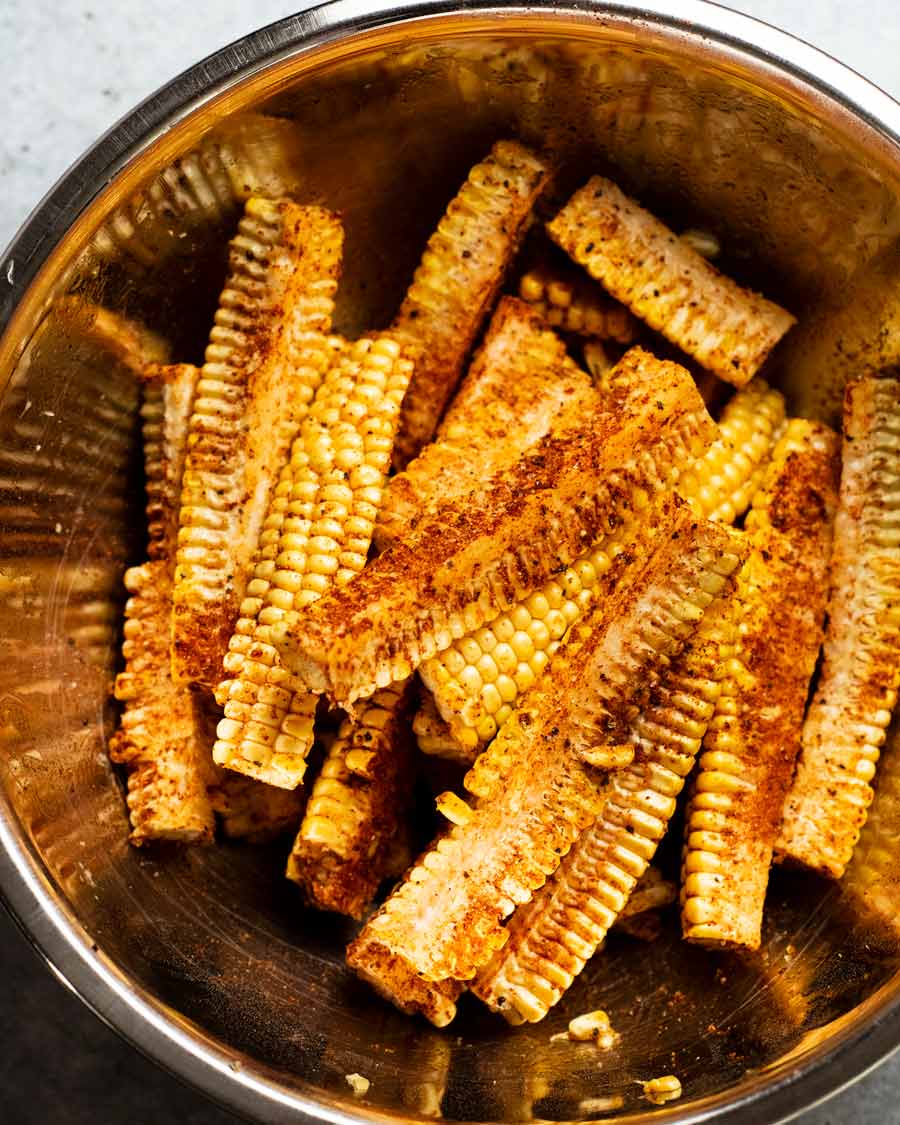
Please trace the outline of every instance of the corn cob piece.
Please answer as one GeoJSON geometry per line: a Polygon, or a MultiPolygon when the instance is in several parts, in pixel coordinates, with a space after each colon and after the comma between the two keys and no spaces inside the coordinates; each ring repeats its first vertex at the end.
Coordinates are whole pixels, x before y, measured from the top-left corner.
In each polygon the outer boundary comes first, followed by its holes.
{"type": "Polygon", "coordinates": [[[874,799],[858,842],[841,882],[841,887],[852,903],[854,920],[862,916],[875,922],[894,944],[900,936],[900,881],[898,875],[897,855],[900,844],[900,725],[895,721],[889,730],[880,760],[874,799]]]}
{"type": "Polygon", "coordinates": [[[432,443],[400,473],[392,478],[378,519],[376,542],[380,550],[403,537],[421,514],[435,502],[463,497],[499,470],[511,466],[522,453],[549,432],[575,423],[596,399],[589,377],[568,358],[563,342],[523,302],[507,297],[499,302],[483,342],[432,443]]]}
{"type": "Polygon", "coordinates": [[[345,719],[310,794],[308,807],[288,861],[287,876],[303,888],[312,905],[361,919],[388,872],[392,844],[406,815],[412,791],[412,743],[406,723],[412,689],[409,681],[383,689],[359,708],[355,717],[345,719]]]}
{"type": "Polygon", "coordinates": [[[335,360],[315,397],[280,478],[260,540],[261,549],[223,665],[230,678],[220,684],[216,694],[225,711],[214,748],[215,762],[281,788],[294,788],[302,781],[312,741],[317,698],[306,691],[301,681],[282,666],[270,638],[270,630],[292,610],[309,606],[330,588],[345,585],[364,568],[388,470],[401,402],[413,367],[391,335],[358,341],[335,360]]]}
{"type": "Polygon", "coordinates": [[[678,483],[679,494],[689,501],[699,515],[717,522],[731,523],[744,514],[763,479],[773,447],[785,420],[784,396],[757,377],[735,394],[725,407],[719,422],[719,438],[693,466],[682,473],[678,483]]]}
{"type": "Polygon", "coordinates": [[[147,500],[149,562],[126,571],[125,584],[130,595],[125,612],[124,670],[116,679],[115,696],[125,704],[119,727],[110,742],[110,759],[128,768],[127,798],[134,845],[157,839],[208,844],[213,839],[214,819],[206,788],[212,767],[192,692],[173,683],[170,672],[170,626],[172,587],[177,531],[177,500],[185,453],[188,423],[199,373],[194,367],[148,368],[142,408],[147,500]]]}
{"type": "MultiPolygon", "coordinates": [[[[441,985],[470,980],[505,941],[504,919],[530,898],[553,873],[565,853],[602,808],[612,775],[589,766],[582,755],[597,745],[616,745],[624,736],[641,696],[656,687],[660,669],[679,653],[712,601],[724,591],[741,558],[724,531],[695,521],[674,503],[664,507],[657,529],[659,546],[649,560],[623,562],[619,586],[554,662],[550,672],[466,776],[466,788],[477,798],[469,820],[450,829],[417,864],[348,950],[348,963],[399,1003],[417,1009],[419,999],[406,990],[409,979],[441,985]]],[[[446,1003],[441,1018],[452,1014],[446,1003]]]]}
{"type": "Polygon", "coordinates": [[[577,560],[587,544],[613,529],[636,504],[640,508],[650,494],[669,487],[678,465],[701,454],[716,433],[689,374],[675,364],[661,362],[634,348],[619,363],[629,374],[622,394],[586,415],[582,428],[547,437],[506,472],[466,499],[435,508],[404,543],[398,543],[373,561],[353,584],[322,599],[301,618],[296,612],[272,629],[272,640],[286,664],[315,691],[328,692],[337,703],[349,703],[407,675],[458,638],[482,626],[534,590],[553,573],[577,560]]]}
{"type": "Polygon", "coordinates": [[[152,840],[168,840],[186,843],[211,843],[215,821],[206,788],[210,766],[204,759],[204,744],[198,736],[199,726],[191,690],[174,685],[168,675],[171,572],[168,560],[156,560],[128,570],[124,578],[130,595],[125,612],[125,638],[123,649],[127,669],[116,678],[115,696],[125,704],[119,727],[108,744],[111,761],[128,767],[127,802],[132,829],[130,841],[137,846],[152,840]]]}
{"type": "Polygon", "coordinates": [[[559,330],[602,340],[613,340],[622,344],[631,344],[637,333],[637,323],[627,308],[612,299],[598,286],[583,275],[573,270],[559,269],[548,263],[540,263],[522,275],[519,282],[519,297],[531,305],[546,322],[559,330]]]}
{"type": "Polygon", "coordinates": [[[745,521],[751,554],[739,577],[732,608],[738,630],[737,644],[705,742],[686,815],[681,899],[683,936],[694,943],[753,951],[760,947],[764,903],[775,841],[800,744],[806,699],[823,635],[832,519],[837,503],[838,445],[836,434],[820,424],[793,419],[776,447],[771,467],[745,521]]]}
{"type": "Polygon", "coordinates": [[[434,697],[430,691],[424,690],[422,694],[412,725],[419,749],[426,755],[442,758],[470,766],[479,752],[478,747],[471,750],[462,745],[452,734],[450,726],[438,711],[434,697]]]}
{"type": "MultiPolygon", "coordinates": [[[[566,570],[495,621],[453,642],[448,649],[422,665],[419,674],[432,693],[439,714],[449,726],[450,743],[471,754],[490,740],[513,711],[521,694],[543,671],[570,626],[580,619],[594,602],[598,581],[621,546],[628,531],[624,526],[602,540],[566,570]]],[[[702,517],[729,523],[743,514],[762,478],[776,434],[784,419],[784,398],[758,378],[735,394],[719,423],[719,438],[678,480],[678,490],[702,517]]],[[[622,377],[613,375],[607,389],[620,385],[622,377]]],[[[433,721],[428,716],[421,721],[433,729],[433,721]]]]}
{"type": "Polygon", "coordinates": [[[185,235],[207,234],[235,218],[241,203],[253,194],[273,197],[290,193],[296,182],[296,168],[300,165],[296,124],[283,119],[253,114],[241,114],[238,123],[230,122],[210,136],[197,148],[164,169],[147,187],[139,191],[114,211],[92,239],[90,252],[93,257],[123,264],[133,272],[142,274],[157,267],[172,255],[185,253],[185,235]]]}
{"type": "Polygon", "coordinates": [[[173,673],[177,682],[214,688],[241,603],[268,500],[300,420],[322,378],[327,352],[323,334],[329,329],[343,236],[338,218],[320,208],[300,207],[288,201],[272,202],[255,197],[249,200],[230,251],[230,271],[211,333],[191,421],[183,483],[174,600],[173,673]]]}
{"type": "Polygon", "coordinates": [[[479,975],[472,989],[477,996],[513,1024],[539,1021],[556,1004],[606,938],[653,857],[676,806],[676,800],[691,769],[719,695],[723,661],[730,657],[733,631],[720,612],[712,614],[683,654],[665,670],[648,706],[620,737],[636,749],[633,764],[611,774],[595,822],[578,838],[556,872],[528,904],[518,909],[507,926],[508,941],[479,975]]]}
{"type": "Polygon", "coordinates": [[[403,407],[394,462],[399,469],[405,467],[431,439],[462,372],[464,363],[483,319],[492,306],[509,265],[516,252],[532,208],[545,183],[548,170],[546,163],[524,146],[512,141],[496,142],[486,160],[475,166],[440,222],[429,243],[392,327],[400,339],[422,351],[403,407]]]}
{"type": "Polygon", "coordinates": [[[725,381],[741,387],[755,375],[772,348],[795,321],[789,313],[719,273],[707,260],[603,177],[594,176],[546,227],[551,237],[615,297],[649,325],[725,381]]]}
{"type": "Polygon", "coordinates": [[[848,384],[845,396],[843,462],[831,571],[831,592],[822,674],[804,725],[801,756],[786,802],[776,854],[780,860],[797,862],[839,879],[850,858],[872,798],[871,784],[900,683],[900,535],[898,531],[900,492],[900,379],[894,374],[863,377],[848,384]]]}

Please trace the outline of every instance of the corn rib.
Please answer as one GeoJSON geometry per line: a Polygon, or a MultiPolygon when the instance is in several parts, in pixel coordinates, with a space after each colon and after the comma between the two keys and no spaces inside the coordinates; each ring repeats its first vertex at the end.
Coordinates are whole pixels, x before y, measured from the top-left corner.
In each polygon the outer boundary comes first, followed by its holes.
{"type": "Polygon", "coordinates": [[[287,864],[287,877],[300,885],[313,905],[361,919],[387,874],[393,845],[409,807],[412,790],[412,742],[406,725],[412,685],[408,682],[383,689],[359,707],[356,717],[345,719],[312,789],[306,812],[287,864]]]}
{"type": "Polygon", "coordinates": [[[251,198],[230,249],[230,271],[210,336],[191,419],[182,489],[178,551],[174,596],[173,674],[176,681],[214,688],[243,595],[268,500],[299,423],[322,377],[323,334],[329,329],[342,245],[342,229],[336,217],[323,209],[251,198]]]}
{"type": "Polygon", "coordinates": [[[719,422],[719,438],[693,466],[679,476],[678,491],[704,518],[730,524],[744,514],[762,482],[776,440],[785,422],[784,396],[757,377],[735,394],[725,407],[719,422]]]}
{"type": "Polygon", "coordinates": [[[309,606],[327,591],[345,585],[364,568],[389,466],[401,403],[413,366],[389,334],[359,341],[337,355],[309,409],[280,478],[260,538],[260,552],[224,662],[228,678],[218,686],[217,697],[225,712],[214,748],[216,763],[279,787],[294,788],[302,782],[312,741],[317,700],[281,663],[271,641],[271,629],[291,611],[309,606]]]}
{"type": "Polygon", "coordinates": [[[413,729],[419,749],[426,755],[442,758],[465,765],[471,765],[480,748],[468,749],[453,736],[450,725],[439,713],[433,694],[426,689],[422,691],[418,707],[413,719],[413,729]]]}
{"type": "Polygon", "coordinates": [[[123,651],[126,667],[115,680],[115,697],[124,703],[120,724],[109,745],[110,759],[127,767],[127,801],[132,828],[131,841],[136,845],[159,839],[208,844],[213,839],[214,819],[206,788],[212,764],[206,758],[196,702],[188,689],[174,686],[170,673],[170,627],[172,582],[177,532],[177,501],[189,418],[199,373],[195,367],[183,366],[147,368],[141,415],[147,489],[148,550],[150,561],[126,571],[125,584],[130,596],[126,606],[123,651]]]}
{"type": "Polygon", "coordinates": [[[727,671],[715,715],[706,736],[687,811],[682,876],[682,925],[685,938],[695,943],[754,951],[759,948],[769,871],[785,799],[799,750],[805,704],[823,633],[832,519],[837,503],[838,443],[836,435],[822,425],[794,419],[777,445],[762,491],[757,494],[745,523],[751,554],[739,576],[731,610],[738,630],[735,655],[727,671]]]}
{"type": "Polygon", "coordinates": [[[568,358],[564,345],[523,302],[507,297],[500,300],[481,346],[433,441],[400,473],[391,479],[378,520],[376,542],[380,550],[406,535],[421,514],[435,503],[463,497],[499,470],[509,467],[524,451],[550,432],[575,423],[596,399],[589,377],[568,358]]]}
{"type": "Polygon", "coordinates": [[[794,323],[794,318],[778,306],[725,277],[689,245],[604,178],[595,176],[576,193],[547,227],[549,235],[614,296],[639,317],[724,381],[741,387],[755,375],[774,345],[794,323]]]}
{"type": "Polygon", "coordinates": [[[719,612],[711,613],[683,654],[664,671],[648,706],[632,722],[623,737],[636,749],[633,764],[612,773],[595,822],[578,838],[552,878],[527,905],[519,907],[507,926],[507,941],[478,977],[472,990],[494,1010],[501,1012],[510,1023],[537,1022],[556,1004],[606,938],[609,929],[622,914],[638,882],[645,873],[675,809],[677,798],[690,771],[718,698],[723,662],[729,658],[733,631],[724,626],[719,612]]]}
{"type": "Polygon", "coordinates": [[[509,470],[466,499],[435,508],[406,542],[396,544],[372,562],[354,583],[323,598],[302,617],[294,612],[272,629],[272,640],[286,664],[315,691],[328,692],[337,703],[350,703],[393,681],[406,678],[419,664],[448,648],[454,639],[479,628],[535,589],[554,572],[573,563],[590,543],[614,529],[633,507],[645,504],[649,495],[670,486],[678,464],[699,456],[715,436],[715,428],[688,374],[675,364],[661,362],[634,348],[620,362],[632,372],[625,392],[585,416],[582,428],[546,437],[509,470]]]}
{"type": "Polygon", "coordinates": [[[871,785],[900,684],[900,534],[897,521],[900,506],[900,377],[888,372],[880,376],[865,376],[848,384],[845,396],[843,462],[831,571],[831,595],[821,677],[803,728],[802,749],[794,781],[788,794],[776,854],[781,860],[797,862],[839,879],[852,854],[873,795],[871,785]]]}
{"type": "Polygon", "coordinates": [[[649,560],[622,562],[623,574],[615,593],[556,658],[550,673],[467,774],[466,786],[476,799],[468,822],[453,827],[422,857],[348,950],[348,962],[400,1004],[416,1007],[416,998],[405,991],[410,979],[439,986],[470,980],[503,944],[506,936],[502,923],[516,906],[526,903],[558,866],[561,857],[600,811],[611,775],[588,766],[581,755],[592,747],[615,743],[626,730],[640,694],[653,690],[661,668],[683,648],[709,604],[724,591],[741,558],[724,532],[709,524],[699,524],[675,503],[662,506],[655,552],[649,560]]]}
{"type": "Polygon", "coordinates": [[[402,412],[395,461],[398,468],[404,468],[431,439],[445,407],[456,386],[469,351],[483,319],[491,307],[522,236],[533,205],[545,184],[548,167],[539,157],[515,141],[497,141],[485,161],[475,166],[432,235],[392,329],[403,342],[421,350],[402,412]]]}
{"type": "Polygon", "coordinates": [[[519,297],[530,305],[550,325],[558,330],[601,340],[612,340],[625,345],[632,343],[637,333],[637,323],[627,308],[612,299],[598,286],[583,275],[573,270],[559,269],[548,263],[540,263],[522,275],[519,282],[519,297]]]}

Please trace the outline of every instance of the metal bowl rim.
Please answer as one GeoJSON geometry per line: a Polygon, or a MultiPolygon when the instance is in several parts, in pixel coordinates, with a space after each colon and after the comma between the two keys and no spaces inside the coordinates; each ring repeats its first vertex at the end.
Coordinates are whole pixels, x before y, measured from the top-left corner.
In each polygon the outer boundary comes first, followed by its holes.
{"type": "MultiPolygon", "coordinates": [[[[70,227],[108,184],[167,128],[189,116],[204,102],[299,50],[310,50],[341,37],[434,16],[540,16],[576,21],[594,17],[637,22],[707,42],[719,51],[787,76],[875,131],[900,156],[900,104],[868,80],[824,52],[759,20],[705,0],[681,0],[677,19],[666,0],[646,0],[638,5],[619,0],[534,0],[526,6],[513,0],[467,0],[462,8],[451,0],[384,0],[376,7],[363,0],[329,0],[242,37],[180,74],[121,119],[76,161],[31,213],[0,259],[0,332],[5,333],[20,302],[70,227]]],[[[157,1064],[235,1112],[255,1118],[263,1111],[271,1123],[327,1121],[339,1125],[397,1121],[395,1117],[338,1097],[328,1104],[316,1097],[289,1093],[237,1060],[135,984],[99,951],[48,879],[34,850],[20,837],[5,798],[0,803],[0,896],[30,942],[56,976],[108,1025],[157,1064]]],[[[653,1117],[661,1123],[741,1125],[787,1120],[856,1081],[900,1046],[900,993],[868,1021],[787,1074],[722,1106],[719,1095],[687,1114],[675,1107],[653,1117]]]]}

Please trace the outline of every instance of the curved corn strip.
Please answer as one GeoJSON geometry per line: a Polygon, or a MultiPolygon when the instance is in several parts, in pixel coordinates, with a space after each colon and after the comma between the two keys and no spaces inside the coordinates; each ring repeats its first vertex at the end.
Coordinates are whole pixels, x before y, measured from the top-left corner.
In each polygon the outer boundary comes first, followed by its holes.
{"type": "Polygon", "coordinates": [[[207,844],[213,839],[214,819],[206,788],[213,767],[192,692],[172,683],[170,668],[170,632],[172,585],[177,532],[177,500],[185,453],[188,424],[199,373],[195,367],[183,366],[148,368],[141,411],[147,490],[148,552],[150,561],[125,573],[125,584],[130,596],[126,605],[123,650],[125,669],[115,680],[115,697],[125,703],[118,729],[109,744],[110,759],[128,767],[127,800],[132,828],[131,842],[138,845],[154,838],[207,844]]]}
{"type": "Polygon", "coordinates": [[[735,394],[725,407],[719,422],[719,437],[693,466],[682,473],[677,484],[678,492],[705,518],[731,524],[745,512],[764,477],[773,447],[785,420],[784,396],[757,377],[735,394]]]}
{"type": "Polygon", "coordinates": [[[406,535],[420,515],[436,503],[464,497],[500,470],[510,467],[523,452],[551,431],[576,423],[596,399],[590,380],[567,356],[564,344],[523,302],[507,297],[499,302],[483,342],[433,441],[400,473],[391,478],[378,519],[376,542],[380,550],[406,535]]]}
{"type": "MultiPolygon", "coordinates": [[[[625,528],[619,529],[534,593],[489,624],[453,642],[447,650],[421,665],[420,676],[433,695],[439,714],[449,724],[452,741],[471,752],[490,741],[514,709],[522,691],[531,686],[552,657],[567,629],[586,613],[595,600],[598,580],[622,545],[625,528]]],[[[719,437],[693,465],[679,475],[677,490],[702,517],[729,523],[742,515],[762,480],[777,432],[784,422],[784,397],[757,378],[734,395],[719,423],[719,437]]],[[[613,376],[609,390],[621,384],[621,377],[613,376]]]]}
{"type": "Polygon", "coordinates": [[[872,798],[871,784],[900,684],[900,459],[900,379],[894,375],[866,376],[847,385],[845,401],[843,463],[831,574],[831,597],[821,677],[803,728],[801,759],[787,799],[776,854],[782,860],[796,861],[839,879],[851,855],[872,798]]]}
{"type": "Polygon", "coordinates": [[[586,414],[582,428],[547,437],[506,472],[466,499],[435,508],[410,537],[375,559],[353,583],[323,599],[303,615],[293,613],[272,630],[272,640],[284,660],[314,691],[328,692],[336,702],[352,702],[393,681],[407,677],[419,665],[450,646],[453,641],[490,621],[581,555],[585,545],[614,529],[626,513],[646,505],[649,494],[669,488],[678,465],[699,455],[712,441],[716,430],[686,370],[633,348],[618,365],[630,374],[620,395],[586,414]]]}
{"type": "Polygon", "coordinates": [[[675,883],[664,879],[657,867],[650,865],[638,881],[627,902],[613,924],[613,929],[642,941],[654,941],[658,939],[662,930],[660,910],[678,900],[678,889],[675,883]]]}
{"type": "Polygon", "coordinates": [[[287,877],[302,886],[309,900],[318,907],[361,919],[387,874],[392,844],[408,811],[412,791],[411,744],[406,724],[411,689],[409,683],[391,686],[379,692],[359,708],[356,717],[345,719],[311,792],[307,809],[287,865],[287,877]]]}
{"type": "Polygon", "coordinates": [[[452,827],[420,860],[348,950],[348,961],[400,1004],[416,1006],[404,989],[409,978],[438,983],[470,980],[505,942],[504,918],[529,900],[556,868],[564,854],[602,808],[613,775],[594,770],[582,760],[581,751],[622,736],[640,698],[657,686],[658,668],[679,653],[711,602],[722,593],[742,558],[725,533],[711,524],[698,524],[677,505],[661,513],[656,550],[649,560],[628,560],[619,587],[554,662],[549,674],[468,773],[465,786],[478,799],[468,823],[452,827]]]}
{"type": "Polygon", "coordinates": [[[554,267],[548,263],[541,263],[523,274],[519,282],[519,297],[531,305],[546,322],[556,329],[603,340],[613,340],[626,345],[633,341],[637,333],[637,322],[625,307],[612,299],[596,284],[582,274],[554,267]]]}
{"type": "Polygon", "coordinates": [[[741,387],[754,376],[774,345],[796,321],[788,312],[725,277],[689,245],[604,178],[596,176],[577,192],[547,226],[548,234],[615,297],[649,325],[725,381],[741,387]]]}
{"type": "Polygon", "coordinates": [[[823,634],[832,517],[837,504],[838,442],[835,433],[816,423],[793,419],[777,446],[762,489],[745,521],[751,554],[740,575],[731,609],[738,631],[737,645],[704,746],[686,815],[681,897],[683,934],[691,942],[749,950],[759,949],[765,897],[775,840],[800,743],[806,701],[823,634]]]}
{"type": "Polygon", "coordinates": [[[637,750],[633,764],[612,773],[596,820],[576,841],[553,877],[528,904],[517,911],[507,926],[508,941],[477,979],[472,991],[511,1023],[538,1022],[556,1004],[606,938],[609,929],[625,911],[633,891],[649,865],[664,834],[719,697],[724,662],[732,655],[733,630],[719,608],[702,626],[696,639],[662,676],[648,707],[633,721],[627,736],[637,750]]]}
{"type": "Polygon", "coordinates": [[[236,621],[268,501],[298,425],[323,375],[324,333],[329,329],[342,245],[342,231],[337,217],[321,209],[251,198],[230,249],[230,272],[210,336],[191,420],[183,485],[174,602],[173,673],[177,682],[194,682],[212,689],[218,681],[228,640],[236,621]]]}
{"type": "Polygon", "coordinates": [[[215,762],[279,787],[294,788],[302,781],[310,748],[317,701],[280,663],[269,632],[289,611],[309,606],[330,588],[344,586],[364,568],[389,465],[401,402],[413,367],[390,335],[358,341],[335,359],[315,397],[278,484],[260,539],[260,553],[223,666],[233,678],[221,682],[216,694],[225,711],[214,748],[215,762]]]}
{"type": "Polygon", "coordinates": [[[242,839],[252,844],[265,843],[295,831],[303,813],[303,798],[301,792],[276,788],[227,770],[220,770],[208,789],[211,805],[219,820],[224,836],[231,839],[242,839]]]}
{"type": "Polygon", "coordinates": [[[547,176],[547,165],[530,150],[514,141],[497,141],[486,160],[474,167],[433,234],[391,329],[399,339],[421,351],[402,412],[394,463],[402,469],[431,439],[462,372],[465,361],[483,319],[493,303],[509,265],[516,252],[533,205],[542,190],[547,176]]]}

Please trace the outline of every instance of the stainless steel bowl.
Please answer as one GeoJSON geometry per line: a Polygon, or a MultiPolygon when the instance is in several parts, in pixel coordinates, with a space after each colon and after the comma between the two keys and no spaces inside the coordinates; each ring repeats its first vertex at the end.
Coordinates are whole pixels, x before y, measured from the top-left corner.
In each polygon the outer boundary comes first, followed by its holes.
{"type": "Polygon", "coordinates": [[[396,304],[424,238],[465,170],[497,135],[513,133],[558,149],[573,180],[607,168],[675,224],[710,227],[721,239],[726,267],[785,303],[804,321],[778,364],[795,409],[831,418],[847,372],[895,358],[900,217],[900,106],[830,58],[759,23],[697,0],[632,4],[421,0],[410,5],[337,0],[250,36],[189,71],[119,124],[77,164],[36,211],[1,262],[0,309],[8,327],[0,345],[0,779],[0,882],[10,907],[56,972],[101,1016],[155,1060],[246,1115],[269,1121],[445,1118],[473,1122],[592,1119],[759,1122],[797,1111],[861,1074],[900,1042],[900,964],[893,932],[861,910],[854,888],[776,874],[763,956],[739,963],[685,947],[672,931],[652,946],[613,942],[547,1024],[514,1032],[471,1008],[444,1034],[395,1014],[348,976],[340,960],[347,924],[303,910],[272,852],[232,847],[168,853],[129,849],[121,787],[106,763],[107,689],[116,654],[121,570],[139,549],[134,382],[127,339],[98,307],[135,319],[169,340],[179,358],[198,359],[224,268],[223,243],[246,184],[279,185],[340,208],[347,222],[349,259],[339,314],[346,332],[386,320],[396,304]],[[600,1005],[611,1013],[622,1050],[600,1062],[592,1047],[548,1041],[571,1013],[600,1005]],[[686,1095],[675,1105],[656,1110],[640,1099],[640,1078],[679,1073],[686,1095]],[[354,1099],[344,1077],[356,1071],[372,1080],[368,1095],[354,1099]],[[203,194],[216,167],[228,171],[217,202],[203,194]]]}

